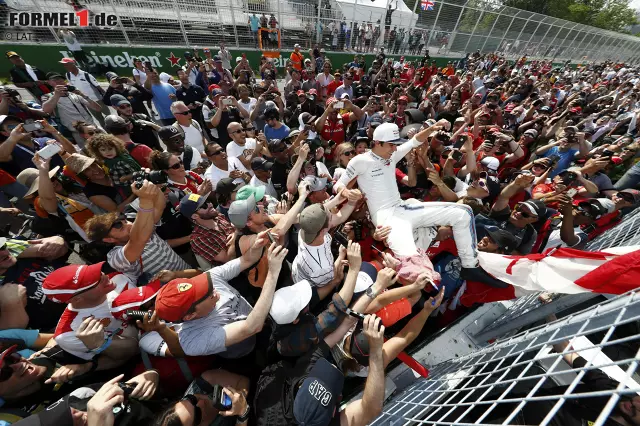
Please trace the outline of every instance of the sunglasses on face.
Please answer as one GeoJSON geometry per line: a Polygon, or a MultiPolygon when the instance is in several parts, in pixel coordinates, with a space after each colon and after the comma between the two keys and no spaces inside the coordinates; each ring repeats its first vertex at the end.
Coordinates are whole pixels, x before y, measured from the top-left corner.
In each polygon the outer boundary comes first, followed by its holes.
{"type": "Polygon", "coordinates": [[[111,229],[122,229],[126,221],[126,217],[124,215],[120,215],[117,220],[111,225],[111,229]]]}
{"type": "Polygon", "coordinates": [[[11,367],[11,365],[18,363],[22,358],[20,354],[14,352],[10,354],[4,358],[4,364],[0,370],[0,382],[3,382],[9,379],[13,375],[14,371],[11,367]]]}
{"type": "Polygon", "coordinates": [[[182,399],[182,401],[189,401],[192,405],[194,408],[194,418],[193,425],[195,426],[199,425],[202,419],[202,411],[200,407],[198,407],[198,399],[192,394],[186,394],[182,399]]]}
{"type": "Polygon", "coordinates": [[[85,133],[89,136],[92,136],[96,134],[96,131],[89,131],[85,133]]]}
{"type": "Polygon", "coordinates": [[[181,160],[176,163],[168,167],[171,169],[177,170],[181,168],[183,165],[182,160],[181,160]]]}
{"type": "Polygon", "coordinates": [[[634,198],[631,194],[623,192],[619,192],[615,195],[619,198],[621,198],[628,202],[633,204],[634,202],[634,198]]]}
{"type": "Polygon", "coordinates": [[[276,153],[280,153],[284,152],[287,148],[286,146],[281,146],[277,148],[275,148],[270,150],[270,152],[276,154],[276,153]]]}
{"type": "Polygon", "coordinates": [[[350,156],[354,155],[354,151],[352,150],[348,151],[347,151],[342,154],[342,155],[346,156],[350,156]]]}
{"type": "Polygon", "coordinates": [[[120,109],[131,108],[131,105],[129,104],[121,104],[116,107],[120,109]]]}
{"type": "Polygon", "coordinates": [[[533,167],[536,168],[540,168],[544,170],[547,170],[549,167],[543,164],[533,164],[532,168],[533,167]]]}
{"type": "Polygon", "coordinates": [[[243,129],[245,132],[255,131],[256,130],[255,127],[247,127],[243,129]]]}
{"type": "Polygon", "coordinates": [[[246,131],[242,129],[239,129],[231,132],[229,133],[231,134],[238,134],[243,133],[246,131]]]}
{"type": "Polygon", "coordinates": [[[177,112],[174,114],[181,115],[185,116],[191,114],[191,111],[186,111],[182,112],[177,112]]]}
{"type": "Polygon", "coordinates": [[[522,217],[526,219],[533,218],[537,218],[537,215],[534,215],[529,212],[522,204],[518,204],[515,206],[515,210],[521,213],[522,217]]]}
{"type": "Polygon", "coordinates": [[[223,149],[219,149],[221,150],[218,150],[208,155],[210,156],[216,156],[222,153],[223,151],[223,149]]]}

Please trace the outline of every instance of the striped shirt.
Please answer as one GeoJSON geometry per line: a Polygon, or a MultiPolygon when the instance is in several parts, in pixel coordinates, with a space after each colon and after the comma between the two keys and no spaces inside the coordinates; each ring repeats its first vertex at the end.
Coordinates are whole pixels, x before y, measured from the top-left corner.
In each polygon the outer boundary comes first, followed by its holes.
{"type": "Polygon", "coordinates": [[[331,248],[332,237],[327,233],[324,238],[324,244],[317,246],[312,246],[305,244],[299,233],[299,250],[292,265],[292,275],[295,283],[304,280],[308,280],[313,286],[322,287],[328,284],[334,277],[334,260],[331,248]]]}
{"type": "Polygon", "coordinates": [[[110,266],[136,280],[144,273],[151,277],[163,270],[179,271],[191,268],[171,247],[154,232],[144,247],[141,257],[132,263],[127,260],[124,254],[124,246],[118,246],[113,248],[107,255],[107,259],[110,266]]]}

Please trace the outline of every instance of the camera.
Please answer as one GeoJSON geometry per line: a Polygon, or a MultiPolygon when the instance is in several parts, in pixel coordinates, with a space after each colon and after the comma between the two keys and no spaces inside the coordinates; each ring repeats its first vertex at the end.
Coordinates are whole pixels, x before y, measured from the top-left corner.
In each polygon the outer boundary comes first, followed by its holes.
{"type": "Polygon", "coordinates": [[[168,182],[168,176],[162,171],[154,170],[150,172],[138,171],[133,174],[133,179],[135,182],[137,188],[139,189],[142,187],[144,179],[156,185],[160,184],[164,184],[168,182]]]}
{"type": "Polygon", "coordinates": [[[21,96],[17,90],[8,88],[5,88],[4,90],[14,102],[20,102],[21,100],[21,96]]]}
{"type": "Polygon", "coordinates": [[[71,85],[66,85],[67,91],[69,92],[73,92],[77,90],[77,88],[75,86],[71,85]]]}
{"type": "Polygon", "coordinates": [[[134,323],[139,320],[139,321],[143,321],[144,317],[149,314],[149,312],[138,310],[127,310],[123,316],[123,320],[134,323]]]}
{"type": "Polygon", "coordinates": [[[123,390],[125,397],[126,398],[130,396],[133,392],[135,389],[137,385],[137,383],[132,383],[118,382],[118,386],[123,390]]]}
{"type": "Polygon", "coordinates": [[[223,391],[223,387],[219,385],[213,385],[212,400],[213,405],[219,410],[223,411],[228,410],[232,407],[232,401],[230,397],[223,391]]]}

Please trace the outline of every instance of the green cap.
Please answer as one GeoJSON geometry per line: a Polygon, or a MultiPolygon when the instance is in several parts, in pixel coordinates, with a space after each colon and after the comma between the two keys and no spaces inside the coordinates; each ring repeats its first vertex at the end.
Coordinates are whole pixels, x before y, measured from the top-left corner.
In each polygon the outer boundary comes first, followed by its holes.
{"type": "Polygon", "coordinates": [[[236,195],[236,200],[245,200],[252,196],[253,196],[256,202],[260,202],[264,197],[266,189],[266,186],[253,187],[255,186],[246,185],[239,189],[236,195]]]}

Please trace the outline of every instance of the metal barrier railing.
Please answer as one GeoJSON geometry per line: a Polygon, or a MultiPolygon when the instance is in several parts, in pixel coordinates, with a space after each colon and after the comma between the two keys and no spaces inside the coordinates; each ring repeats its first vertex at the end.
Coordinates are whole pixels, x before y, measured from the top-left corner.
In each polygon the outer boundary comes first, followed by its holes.
{"type": "MultiPolygon", "coordinates": [[[[216,45],[222,41],[231,46],[251,48],[256,46],[250,25],[264,25],[282,31],[282,49],[292,49],[297,42],[307,48],[316,43],[330,50],[364,51],[370,23],[372,33],[377,26],[381,32],[370,44],[402,54],[412,52],[423,54],[428,46],[432,55],[457,57],[476,50],[483,52],[498,51],[512,58],[524,55],[557,60],[592,61],[612,59],[635,63],[640,59],[640,40],[634,36],[612,32],[497,4],[490,0],[457,0],[435,1],[431,10],[421,10],[422,1],[416,0],[411,10],[400,0],[387,0],[387,4],[399,9],[391,14],[392,22],[389,31],[396,30],[395,37],[385,35],[385,9],[374,9],[361,0],[165,0],[6,0],[6,11],[53,11],[70,12],[79,7],[85,7],[93,13],[116,14],[120,20],[116,27],[91,27],[74,29],[79,42],[85,44],[204,47],[216,45]],[[338,40],[334,47],[333,38],[338,40]]],[[[40,43],[59,43],[64,41],[57,28],[20,28],[14,29],[34,31],[40,43]]]]}

